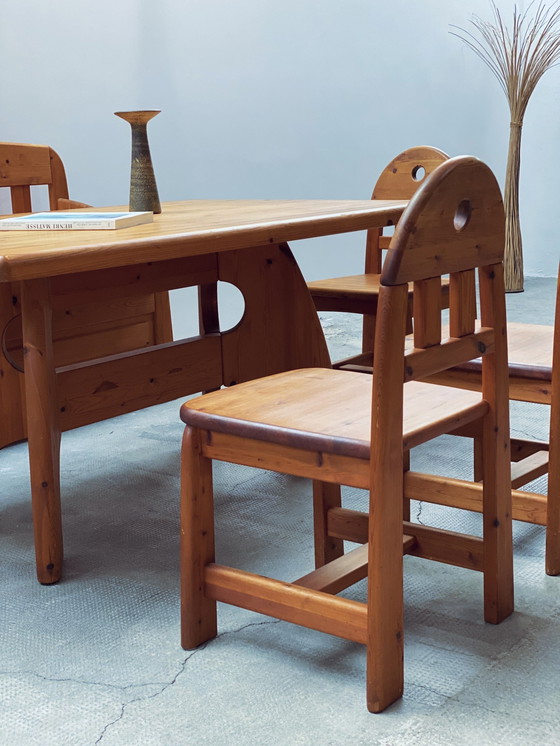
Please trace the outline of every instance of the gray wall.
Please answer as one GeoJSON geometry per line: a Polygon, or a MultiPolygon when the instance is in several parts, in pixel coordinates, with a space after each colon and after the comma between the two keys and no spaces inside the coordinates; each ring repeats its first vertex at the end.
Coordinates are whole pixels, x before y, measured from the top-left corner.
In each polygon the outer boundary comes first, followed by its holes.
{"type": "MultiPolygon", "coordinates": [[[[504,96],[487,68],[449,32],[449,24],[466,25],[472,11],[488,17],[488,0],[391,0],[113,0],[3,0],[0,21],[3,69],[0,79],[0,139],[51,144],[66,163],[72,197],[94,204],[122,204],[128,200],[129,128],[112,114],[115,110],[159,107],[163,113],[150,124],[150,139],[161,198],[363,198],[369,196],[376,174],[393,155],[415,144],[434,144],[451,154],[473,153],[489,163],[503,181],[509,118],[504,96]]],[[[527,114],[524,131],[521,192],[526,274],[553,276],[558,268],[557,174],[560,166],[560,72],[555,68],[540,82],[527,114]]],[[[363,236],[350,235],[295,244],[294,249],[307,279],[361,271],[363,236]]],[[[188,293],[181,291],[173,296],[175,323],[184,331],[180,317],[188,293]]],[[[509,18],[513,2],[499,3],[509,18]]]]}

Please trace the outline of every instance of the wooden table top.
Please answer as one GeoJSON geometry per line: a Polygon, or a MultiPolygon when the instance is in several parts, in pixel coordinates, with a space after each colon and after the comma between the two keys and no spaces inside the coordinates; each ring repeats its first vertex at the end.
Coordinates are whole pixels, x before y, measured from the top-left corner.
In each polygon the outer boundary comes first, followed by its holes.
{"type": "MultiPolygon", "coordinates": [[[[407,202],[390,200],[195,200],[163,203],[161,215],[155,215],[153,223],[114,230],[38,231],[0,231],[0,282],[33,279],[209,253],[360,230],[397,222],[407,202]]],[[[126,210],[123,206],[102,208],[107,211],[126,210]]]]}

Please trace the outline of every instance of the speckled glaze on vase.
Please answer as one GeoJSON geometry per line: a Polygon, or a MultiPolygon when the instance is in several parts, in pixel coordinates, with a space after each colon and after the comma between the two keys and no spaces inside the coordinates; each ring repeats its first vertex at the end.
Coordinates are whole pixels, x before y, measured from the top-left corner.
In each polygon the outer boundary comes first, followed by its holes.
{"type": "Polygon", "coordinates": [[[159,110],[144,110],[142,111],[115,112],[115,114],[126,121],[131,125],[132,139],[131,172],[129,206],[129,211],[152,211],[157,214],[162,212],[151,157],[147,134],[147,123],[161,111],[159,110]]]}

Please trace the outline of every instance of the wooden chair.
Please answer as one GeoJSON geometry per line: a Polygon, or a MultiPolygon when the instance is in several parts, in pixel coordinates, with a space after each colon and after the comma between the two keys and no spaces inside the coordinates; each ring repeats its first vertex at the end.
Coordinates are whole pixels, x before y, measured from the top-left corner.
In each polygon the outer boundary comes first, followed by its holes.
{"type": "MultiPolygon", "coordinates": [[[[172,340],[171,320],[168,293],[164,292],[132,299],[128,298],[110,303],[95,302],[58,311],[53,319],[55,358],[59,366],[85,361],[172,340]]],[[[47,185],[50,210],[69,209],[87,205],[69,199],[64,166],[58,154],[48,146],[0,142],[0,187],[8,187],[11,199],[12,213],[32,212],[32,186],[47,185]]],[[[0,357],[0,447],[27,437],[23,403],[24,394],[21,338],[20,292],[19,283],[0,285],[0,335],[2,350],[0,357]]]]}
{"type": "MultiPolygon", "coordinates": [[[[362,353],[334,363],[332,367],[359,370],[355,366],[371,367],[375,328],[375,319],[380,287],[380,277],[383,251],[388,248],[391,238],[383,234],[383,229],[372,229],[367,231],[364,274],[309,282],[308,286],[315,304],[317,311],[345,312],[363,315],[362,353]]],[[[372,199],[410,199],[429,174],[449,157],[442,151],[430,146],[421,146],[406,150],[391,161],[381,173],[373,190],[372,199]]],[[[447,282],[443,281],[442,302],[446,308],[448,293],[447,282]]]]}
{"type": "Polygon", "coordinates": [[[367,649],[367,705],[372,712],[380,712],[403,694],[403,552],[481,571],[484,578],[484,615],[487,622],[499,623],[513,611],[513,588],[505,306],[503,275],[504,218],[500,190],[490,169],[473,157],[458,157],[441,164],[418,189],[397,227],[381,276],[373,376],[333,369],[309,369],[283,373],[214,392],[184,403],[180,415],[186,424],[182,463],[182,645],[189,650],[217,635],[216,601],[222,601],[365,644],[367,649]],[[325,525],[327,535],[364,545],[289,583],[216,563],[214,548],[212,459],[264,468],[331,483],[370,489],[370,514],[327,505],[325,525]],[[484,491],[483,539],[403,521],[403,498],[411,481],[416,487],[430,483],[430,475],[402,473],[407,450],[452,429],[480,422],[483,434],[483,486],[464,481],[464,490],[484,491]],[[483,351],[484,385],[482,394],[421,383],[416,380],[479,355],[483,351]],[[453,339],[441,341],[441,274],[450,273],[450,297],[453,339]],[[405,354],[409,283],[414,283],[415,348],[405,354]],[[366,576],[369,582],[366,604],[334,595],[366,576]],[[478,266],[483,329],[474,332],[474,311],[469,300],[478,266]]]}
{"type": "MultiPolygon", "coordinates": [[[[511,400],[546,404],[550,404],[550,443],[517,438],[511,440],[511,478],[514,519],[546,526],[545,568],[548,575],[560,575],[560,278],[559,274],[554,327],[522,323],[508,323],[509,395],[511,400]],[[548,472],[547,496],[519,489],[524,485],[548,472]]],[[[475,360],[468,363],[437,374],[430,379],[437,383],[474,390],[481,389],[481,361],[475,360]]],[[[478,511],[482,508],[480,499],[473,501],[450,486],[437,502],[457,507],[478,511]]],[[[480,434],[468,430],[464,432],[475,437],[475,476],[480,474],[480,434]]],[[[414,496],[423,500],[421,495],[414,496]]]]}

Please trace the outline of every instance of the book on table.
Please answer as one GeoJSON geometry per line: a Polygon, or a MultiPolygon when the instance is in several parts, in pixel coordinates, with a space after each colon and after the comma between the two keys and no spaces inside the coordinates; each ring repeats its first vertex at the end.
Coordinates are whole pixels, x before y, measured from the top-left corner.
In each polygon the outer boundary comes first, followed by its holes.
{"type": "Polygon", "coordinates": [[[38,213],[22,216],[14,216],[0,219],[0,230],[111,230],[153,222],[153,212],[146,211],[138,212],[61,212],[54,211],[38,213]]]}

